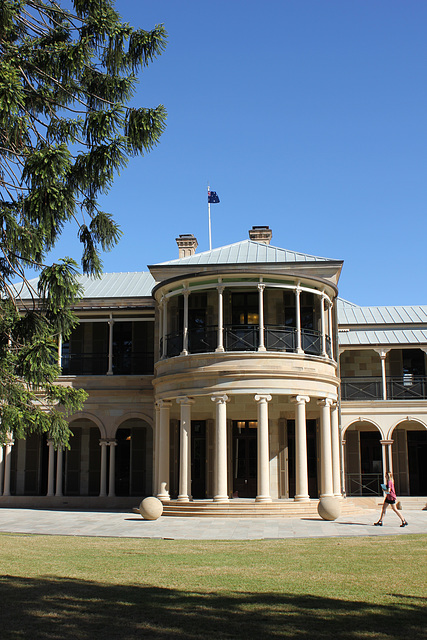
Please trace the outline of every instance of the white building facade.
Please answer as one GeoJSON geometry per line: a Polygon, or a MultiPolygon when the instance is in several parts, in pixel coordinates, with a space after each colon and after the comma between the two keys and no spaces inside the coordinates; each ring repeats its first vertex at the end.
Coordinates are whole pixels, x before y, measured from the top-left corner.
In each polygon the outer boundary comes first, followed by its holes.
{"type": "Polygon", "coordinates": [[[179,258],[149,267],[149,272],[106,274],[98,282],[81,277],[86,294],[76,310],[81,322],[69,340],[58,345],[63,373],[58,383],[85,388],[89,395],[83,411],[70,419],[73,434],[68,451],[55,451],[47,439],[37,436],[14,442],[13,433],[1,449],[0,504],[62,504],[67,500],[119,504],[149,495],[183,503],[203,499],[223,504],[240,497],[263,503],[280,500],[303,502],[325,496],[380,495],[385,471],[392,468],[400,495],[427,495],[425,468],[427,457],[427,395],[426,390],[427,307],[362,308],[338,298],[338,282],[343,262],[272,247],[269,227],[252,227],[248,240],[197,254],[197,241],[191,234],[178,237],[179,258]]]}

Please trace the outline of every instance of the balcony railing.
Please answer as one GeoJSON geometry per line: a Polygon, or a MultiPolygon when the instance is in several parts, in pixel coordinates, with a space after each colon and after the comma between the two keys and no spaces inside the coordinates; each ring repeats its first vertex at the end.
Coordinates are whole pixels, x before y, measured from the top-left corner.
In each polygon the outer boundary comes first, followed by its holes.
{"type": "MultiPolygon", "coordinates": [[[[61,363],[63,375],[106,375],[108,368],[108,354],[80,353],[67,353],[62,355],[61,363]]],[[[154,354],[145,352],[134,352],[131,354],[113,356],[113,374],[118,375],[149,375],[153,374],[154,368],[154,354]]]]}
{"type": "MultiPolygon", "coordinates": [[[[427,376],[412,376],[405,373],[403,376],[386,378],[386,395],[388,400],[414,400],[427,399],[427,376]]],[[[343,377],[341,380],[341,396],[343,400],[379,400],[383,399],[383,385],[382,378],[378,377],[359,377],[351,378],[343,377]]]]}
{"type": "MultiPolygon", "coordinates": [[[[259,325],[225,325],[223,329],[223,347],[226,352],[241,351],[257,351],[259,347],[259,325]]],[[[297,330],[293,327],[285,327],[281,325],[265,325],[264,334],[265,347],[267,351],[282,352],[297,352],[297,330]]],[[[218,344],[218,326],[207,326],[188,330],[188,344],[187,349],[188,353],[206,353],[215,351],[218,344]]],[[[301,329],[301,347],[306,354],[322,356],[322,334],[316,331],[301,329]]],[[[179,355],[183,350],[183,330],[166,335],[166,354],[168,358],[179,355]]],[[[331,341],[327,335],[326,340],[326,352],[331,358],[331,341]]]]}
{"type": "Polygon", "coordinates": [[[381,483],[383,483],[382,474],[374,473],[345,473],[346,483],[346,492],[347,496],[377,496],[382,495],[381,483]]]}

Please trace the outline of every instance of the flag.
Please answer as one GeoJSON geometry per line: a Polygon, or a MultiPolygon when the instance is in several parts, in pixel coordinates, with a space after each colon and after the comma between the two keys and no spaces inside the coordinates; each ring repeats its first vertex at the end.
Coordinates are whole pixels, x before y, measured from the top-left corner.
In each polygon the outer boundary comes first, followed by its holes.
{"type": "Polygon", "coordinates": [[[208,191],[208,203],[219,203],[220,201],[220,200],[216,192],[214,191],[208,191]]]}

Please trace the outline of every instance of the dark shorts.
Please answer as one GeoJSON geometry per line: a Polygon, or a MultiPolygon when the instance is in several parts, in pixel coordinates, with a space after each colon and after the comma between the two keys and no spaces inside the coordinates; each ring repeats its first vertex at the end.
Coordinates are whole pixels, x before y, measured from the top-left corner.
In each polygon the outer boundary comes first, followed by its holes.
{"type": "Polygon", "coordinates": [[[394,499],[386,497],[385,500],[386,503],[389,504],[394,504],[396,503],[396,499],[394,499]]]}

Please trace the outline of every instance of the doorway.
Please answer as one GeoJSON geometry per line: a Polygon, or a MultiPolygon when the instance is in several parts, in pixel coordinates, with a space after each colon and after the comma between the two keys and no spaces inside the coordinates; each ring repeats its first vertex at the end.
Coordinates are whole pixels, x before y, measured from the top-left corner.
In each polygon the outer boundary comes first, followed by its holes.
{"type": "Polygon", "coordinates": [[[198,499],[202,499],[206,498],[206,421],[191,421],[191,493],[193,498],[198,499]]]}
{"type": "Polygon", "coordinates": [[[415,431],[408,431],[407,435],[408,457],[410,496],[423,496],[427,495],[427,468],[425,462],[427,459],[427,432],[415,431]]]}
{"type": "Polygon", "coordinates": [[[233,493],[234,497],[249,498],[255,498],[257,491],[257,421],[233,421],[233,493]]]}
{"type": "MultiPolygon", "coordinates": [[[[306,421],[307,450],[308,493],[310,497],[314,498],[318,496],[317,467],[317,423],[315,419],[310,419],[306,421]]],[[[289,466],[289,497],[294,497],[296,492],[296,468],[295,445],[295,420],[287,420],[287,427],[288,454],[289,466]]]]}

